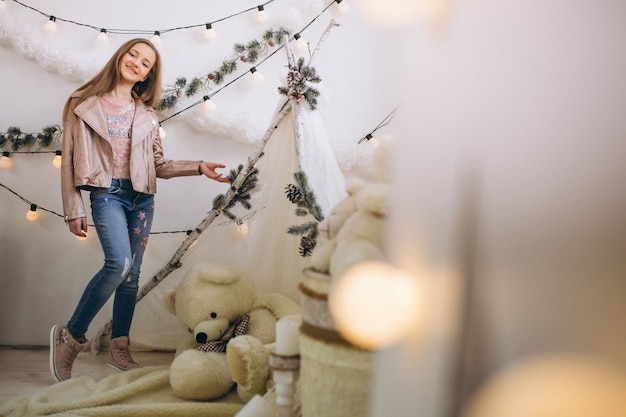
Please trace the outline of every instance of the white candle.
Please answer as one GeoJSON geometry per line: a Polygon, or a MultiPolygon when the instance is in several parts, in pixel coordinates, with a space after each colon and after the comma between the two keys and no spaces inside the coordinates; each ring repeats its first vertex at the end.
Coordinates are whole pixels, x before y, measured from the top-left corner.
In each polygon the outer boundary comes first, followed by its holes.
{"type": "Polygon", "coordinates": [[[276,354],[286,356],[293,356],[299,354],[299,329],[301,322],[301,315],[298,314],[284,317],[279,320],[276,325],[276,346],[275,350],[276,354]]]}
{"type": "Polygon", "coordinates": [[[255,395],[236,415],[236,417],[273,417],[274,413],[272,406],[268,403],[259,395],[255,395]]]}

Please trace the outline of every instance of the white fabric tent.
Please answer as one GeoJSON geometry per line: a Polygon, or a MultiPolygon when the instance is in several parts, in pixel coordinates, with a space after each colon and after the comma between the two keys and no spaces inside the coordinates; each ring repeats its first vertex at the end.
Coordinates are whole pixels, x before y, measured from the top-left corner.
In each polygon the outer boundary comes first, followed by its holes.
{"type": "MultiPolygon", "coordinates": [[[[317,204],[325,215],[345,194],[345,181],[329,142],[321,115],[303,100],[298,101],[290,100],[291,108],[280,121],[270,138],[262,147],[263,155],[255,165],[259,170],[257,187],[251,199],[252,208],[248,211],[238,206],[234,211],[238,217],[246,219],[249,233],[241,239],[237,240],[210,226],[196,241],[183,257],[183,267],[173,272],[138,303],[131,333],[133,344],[152,348],[167,349],[175,348],[183,332],[175,317],[164,309],[162,300],[165,292],[178,284],[188,269],[196,263],[210,261],[221,262],[206,251],[210,242],[215,243],[214,239],[222,239],[225,244],[233,244],[233,250],[238,252],[236,266],[247,272],[259,292],[279,292],[299,302],[300,296],[297,286],[301,278],[301,272],[308,264],[308,258],[299,255],[300,236],[287,234],[288,227],[315,220],[312,216],[301,217],[295,214],[296,205],[288,200],[285,194],[285,187],[294,182],[294,173],[301,171],[306,174],[309,187],[314,193],[317,204]]],[[[230,221],[225,216],[221,215],[216,222],[230,221]]],[[[281,98],[276,114],[280,111],[285,100],[281,98]]]]}

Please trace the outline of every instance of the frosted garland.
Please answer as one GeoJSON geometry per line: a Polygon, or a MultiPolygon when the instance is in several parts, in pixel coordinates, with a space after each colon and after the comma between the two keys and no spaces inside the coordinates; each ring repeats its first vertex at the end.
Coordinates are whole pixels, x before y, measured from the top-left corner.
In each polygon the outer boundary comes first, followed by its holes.
{"type": "Polygon", "coordinates": [[[260,140],[264,132],[264,128],[256,119],[251,117],[246,112],[227,110],[223,110],[221,106],[217,111],[208,114],[199,106],[181,114],[180,118],[190,125],[195,130],[201,132],[209,132],[216,135],[229,138],[233,138],[245,144],[256,145],[260,140]]]}
{"type": "Polygon", "coordinates": [[[98,59],[86,60],[84,56],[79,58],[73,50],[57,48],[48,44],[43,40],[44,36],[39,30],[33,30],[30,26],[11,21],[9,15],[5,12],[0,14],[0,43],[11,47],[22,57],[34,61],[49,72],[57,73],[67,80],[80,84],[84,83],[91,77],[104,65],[104,61],[98,63],[98,59]]]}

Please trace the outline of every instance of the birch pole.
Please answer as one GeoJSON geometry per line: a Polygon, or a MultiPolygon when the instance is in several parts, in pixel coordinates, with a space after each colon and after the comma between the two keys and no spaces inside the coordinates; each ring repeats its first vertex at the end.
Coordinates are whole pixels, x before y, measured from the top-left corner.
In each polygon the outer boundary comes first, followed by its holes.
{"type": "MultiPolygon", "coordinates": [[[[182,243],[167,263],[146,283],[140,288],[137,296],[136,303],[140,301],[153,289],[170,274],[182,266],[181,260],[189,248],[223,211],[234,197],[245,180],[253,168],[263,155],[265,147],[274,132],[278,126],[291,109],[292,105],[288,99],[273,118],[269,127],[262,138],[257,152],[252,156],[248,158],[247,165],[238,175],[231,184],[229,189],[219,205],[213,208],[208,214],[192,231],[182,243]]],[[[112,323],[110,319],[99,331],[90,344],[89,349],[93,355],[97,354],[106,343],[111,331],[112,323]]]]}

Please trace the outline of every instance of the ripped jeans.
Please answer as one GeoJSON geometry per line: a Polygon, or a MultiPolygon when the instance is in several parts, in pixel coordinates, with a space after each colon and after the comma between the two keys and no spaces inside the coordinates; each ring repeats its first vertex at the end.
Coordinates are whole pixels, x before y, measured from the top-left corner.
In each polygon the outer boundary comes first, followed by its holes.
{"type": "Polygon", "coordinates": [[[104,264],[87,285],[71,318],[67,325],[69,331],[74,337],[79,338],[85,335],[91,322],[114,292],[111,338],[128,335],[134,313],[141,265],[151,228],[154,210],[154,196],[133,191],[130,179],[113,179],[110,188],[95,188],[91,190],[90,196],[92,216],[104,254],[104,264]]]}

